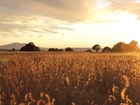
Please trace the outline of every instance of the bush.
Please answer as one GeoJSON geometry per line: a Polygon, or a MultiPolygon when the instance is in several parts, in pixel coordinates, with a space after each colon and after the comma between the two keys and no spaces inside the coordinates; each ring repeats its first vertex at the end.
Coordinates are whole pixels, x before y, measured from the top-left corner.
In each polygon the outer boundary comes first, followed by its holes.
{"type": "Polygon", "coordinates": [[[62,52],[63,50],[64,49],[53,48],[49,48],[48,51],[53,51],[51,52],[55,51],[62,52]]]}
{"type": "Polygon", "coordinates": [[[20,51],[41,51],[39,47],[35,46],[36,45],[32,42],[29,43],[25,45],[25,46],[20,49],[20,51]]]}
{"type": "Polygon", "coordinates": [[[75,51],[71,48],[69,47],[64,50],[66,51],[75,51]]]}

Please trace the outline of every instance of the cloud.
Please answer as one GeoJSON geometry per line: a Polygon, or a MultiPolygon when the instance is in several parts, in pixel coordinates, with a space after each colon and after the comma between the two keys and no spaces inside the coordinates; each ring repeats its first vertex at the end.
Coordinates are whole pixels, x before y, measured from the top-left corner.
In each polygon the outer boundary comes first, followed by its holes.
{"type": "Polygon", "coordinates": [[[59,19],[53,19],[48,17],[38,16],[24,17],[26,16],[15,16],[15,17],[11,19],[7,18],[3,19],[0,19],[0,36],[10,36],[15,37],[26,36],[30,37],[35,36],[39,37],[42,36],[46,36],[56,34],[60,35],[62,34],[61,32],[62,30],[73,31],[73,28],[68,27],[68,25],[66,25],[68,22],[57,20],[59,19]]]}
{"type": "Polygon", "coordinates": [[[0,18],[0,36],[4,36],[2,35],[9,36],[17,37],[20,36],[34,36],[43,35],[62,34],[61,31],[62,30],[73,31],[73,29],[68,27],[68,24],[72,22],[77,22],[85,20],[87,16],[88,12],[88,7],[85,6],[88,5],[88,4],[90,0],[78,0],[76,1],[72,0],[70,1],[62,0],[18,0],[0,0],[0,13],[1,11],[0,18]]]}
{"type": "Polygon", "coordinates": [[[112,11],[116,11],[120,10],[123,11],[127,11],[133,14],[138,14],[140,17],[139,9],[140,11],[140,4],[139,0],[101,0],[103,1],[95,0],[0,0],[0,12],[1,12],[0,16],[8,16],[12,17],[13,15],[24,16],[31,16],[36,15],[45,16],[71,22],[78,22],[85,21],[91,18],[91,15],[94,16],[103,11],[107,11],[105,12],[112,11]]]}
{"type": "Polygon", "coordinates": [[[4,12],[21,15],[32,15],[36,14],[40,15],[49,16],[65,20],[73,22],[82,21],[80,20],[85,20],[88,15],[89,9],[91,2],[91,0],[25,0],[0,0],[1,1],[0,6],[1,13],[2,11],[4,12]]]}
{"type": "Polygon", "coordinates": [[[103,1],[95,0],[0,0],[0,36],[12,36],[16,37],[25,35],[26,36],[34,36],[58,34],[58,35],[63,34],[63,30],[70,31],[74,31],[74,28],[71,27],[71,24],[75,24],[78,23],[83,22],[96,23],[107,23],[114,22],[114,20],[109,18],[104,18],[105,16],[109,16],[115,13],[124,12],[126,11],[131,14],[136,14],[140,19],[140,12],[139,14],[140,8],[140,4],[139,0],[101,0],[103,1]]]}
{"type": "Polygon", "coordinates": [[[139,18],[140,16],[140,12],[139,14],[140,8],[140,1],[138,0],[107,0],[110,1],[111,4],[109,8],[110,8],[111,11],[126,11],[132,14],[136,14],[139,18]]]}

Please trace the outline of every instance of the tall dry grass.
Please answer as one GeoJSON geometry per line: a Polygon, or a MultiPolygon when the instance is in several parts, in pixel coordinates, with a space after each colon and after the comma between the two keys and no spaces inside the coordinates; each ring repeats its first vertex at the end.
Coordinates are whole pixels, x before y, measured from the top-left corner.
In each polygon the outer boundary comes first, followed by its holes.
{"type": "Polygon", "coordinates": [[[0,58],[5,60],[0,60],[0,74],[1,82],[0,89],[1,93],[0,94],[0,105],[28,105],[26,104],[33,105],[133,105],[139,105],[140,101],[140,54],[103,54],[81,53],[0,53],[0,58]]]}

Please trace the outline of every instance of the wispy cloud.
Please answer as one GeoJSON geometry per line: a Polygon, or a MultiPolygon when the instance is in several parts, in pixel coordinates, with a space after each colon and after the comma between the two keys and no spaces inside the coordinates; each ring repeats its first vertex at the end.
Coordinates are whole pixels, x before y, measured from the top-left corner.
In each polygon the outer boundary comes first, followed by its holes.
{"type": "Polygon", "coordinates": [[[64,25],[68,22],[57,20],[59,19],[52,19],[48,17],[39,16],[35,16],[27,17],[23,16],[19,17],[16,16],[12,19],[10,19],[6,18],[1,20],[3,21],[0,21],[0,36],[11,36],[15,37],[26,36],[40,36],[38,37],[43,36],[45,36],[55,34],[61,35],[62,33],[59,31],[64,30],[73,31],[73,29],[68,27],[68,25],[64,25]]]}
{"type": "Polygon", "coordinates": [[[116,20],[111,17],[116,11],[116,14],[120,12],[125,12],[136,15],[136,16],[140,17],[140,1],[138,0],[101,0],[103,1],[95,0],[0,0],[0,36],[13,36],[15,37],[24,35],[27,36],[39,36],[56,34],[61,35],[63,31],[63,30],[70,31],[74,31],[75,29],[71,27],[72,26],[68,24],[73,24],[81,22],[90,22],[94,24],[95,23],[106,23],[113,22],[116,20]]]}
{"type": "Polygon", "coordinates": [[[107,0],[110,1],[111,4],[109,8],[110,8],[111,11],[126,11],[132,14],[134,14],[138,15],[139,18],[140,16],[140,12],[139,14],[140,8],[140,1],[138,0],[107,0]]]}
{"type": "Polygon", "coordinates": [[[90,5],[91,0],[59,0],[27,0],[29,1],[21,0],[0,0],[0,4],[1,8],[0,9],[2,13],[2,10],[5,14],[5,12],[10,13],[17,15],[32,15],[36,14],[40,15],[49,16],[65,20],[71,21],[71,22],[84,20],[87,17],[90,5]]]}
{"type": "Polygon", "coordinates": [[[93,16],[97,14],[99,13],[97,12],[104,11],[105,8],[108,11],[116,11],[120,10],[123,11],[127,11],[133,14],[136,14],[140,16],[139,9],[140,11],[140,1],[138,0],[101,0],[103,1],[95,0],[0,0],[0,12],[1,12],[0,16],[9,16],[11,17],[15,15],[20,16],[31,16],[36,15],[45,16],[53,18],[55,18],[71,22],[76,22],[85,21],[87,18],[88,20],[92,13],[92,17],[93,16]],[[95,11],[92,11],[93,10],[95,11]]]}

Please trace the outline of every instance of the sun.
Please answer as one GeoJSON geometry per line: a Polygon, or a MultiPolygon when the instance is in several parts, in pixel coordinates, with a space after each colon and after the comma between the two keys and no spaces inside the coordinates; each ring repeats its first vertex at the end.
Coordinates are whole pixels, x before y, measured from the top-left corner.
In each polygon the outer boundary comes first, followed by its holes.
{"type": "Polygon", "coordinates": [[[113,22],[119,22],[123,23],[127,22],[131,23],[130,22],[132,23],[137,21],[138,16],[134,14],[131,14],[127,12],[121,12],[123,11],[119,12],[112,13],[102,17],[102,19],[107,20],[109,20],[113,22]]]}
{"type": "MultiPolygon", "coordinates": [[[[105,15],[101,15],[96,19],[94,16],[92,20],[95,19],[94,21],[86,23],[79,23],[72,26],[74,28],[74,32],[76,33],[75,39],[78,39],[80,37],[81,40],[88,40],[88,42],[86,42],[90,44],[93,43],[93,39],[94,39],[94,43],[98,43],[100,39],[100,43],[103,45],[105,45],[105,43],[109,43],[109,46],[112,46],[111,43],[115,43],[119,41],[124,41],[122,42],[128,43],[133,40],[135,40],[140,43],[139,37],[140,33],[139,29],[140,25],[140,19],[139,21],[137,15],[126,12],[121,12],[121,11],[119,12],[109,13],[105,15]],[[108,38],[112,39],[108,41],[108,38]]],[[[72,37],[74,37],[70,35],[72,34],[69,35],[72,37]]]]}

